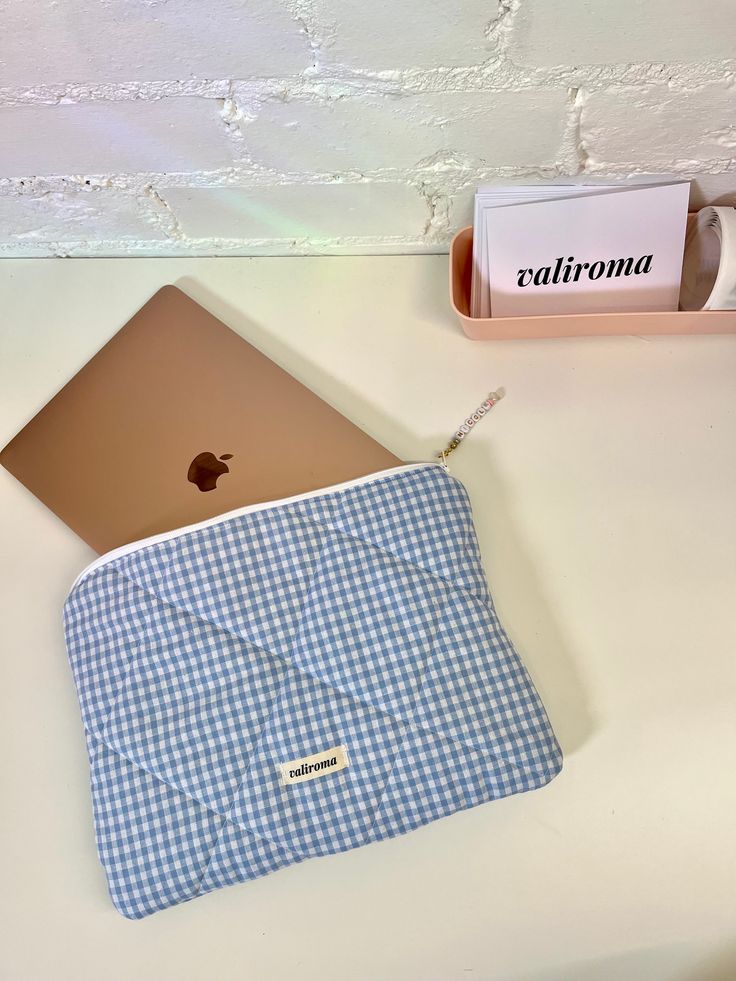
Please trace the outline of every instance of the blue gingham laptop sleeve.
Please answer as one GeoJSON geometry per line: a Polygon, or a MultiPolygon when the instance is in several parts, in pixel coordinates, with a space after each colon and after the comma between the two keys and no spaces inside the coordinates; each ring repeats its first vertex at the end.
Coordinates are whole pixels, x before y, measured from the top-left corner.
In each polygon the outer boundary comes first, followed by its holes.
{"type": "Polygon", "coordinates": [[[65,606],[66,639],[86,732],[97,845],[116,909],[136,919],[226,885],[252,879],[308,858],[338,852],[399,835],[453,812],[546,784],[561,768],[561,754],[539,697],[496,616],[485,581],[466,491],[440,465],[407,466],[295,499],[248,508],[110,553],[81,574],[65,606]]]}

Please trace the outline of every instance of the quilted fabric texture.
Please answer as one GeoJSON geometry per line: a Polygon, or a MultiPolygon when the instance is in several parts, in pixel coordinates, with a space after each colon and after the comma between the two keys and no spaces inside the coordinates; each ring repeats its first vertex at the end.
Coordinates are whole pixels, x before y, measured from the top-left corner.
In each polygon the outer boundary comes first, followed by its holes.
{"type": "Polygon", "coordinates": [[[64,608],[67,645],[86,730],[98,851],[116,909],[134,919],[229,884],[249,880],[310,857],[334,853],[395,836],[456,811],[545,784],[561,769],[561,755],[538,695],[496,617],[483,572],[465,488],[437,465],[405,468],[303,498],[239,512],[116,555],[88,570],[74,587],[64,608]],[[278,764],[344,746],[350,765],[303,782],[284,784],[278,764]]]}

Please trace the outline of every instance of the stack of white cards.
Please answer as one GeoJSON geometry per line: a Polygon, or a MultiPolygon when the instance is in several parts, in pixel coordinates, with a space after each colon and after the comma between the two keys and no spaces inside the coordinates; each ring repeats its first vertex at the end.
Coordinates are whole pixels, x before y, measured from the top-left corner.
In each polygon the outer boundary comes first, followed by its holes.
{"type": "Polygon", "coordinates": [[[687,180],[631,185],[548,185],[478,188],[475,201],[471,311],[473,317],[504,317],[603,312],[677,310],[690,189],[687,180]]]}

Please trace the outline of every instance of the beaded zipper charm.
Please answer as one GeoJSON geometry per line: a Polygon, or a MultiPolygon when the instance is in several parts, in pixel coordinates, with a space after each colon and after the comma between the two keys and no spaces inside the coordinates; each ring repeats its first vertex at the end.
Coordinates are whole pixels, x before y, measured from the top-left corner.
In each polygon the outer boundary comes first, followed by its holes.
{"type": "Polygon", "coordinates": [[[464,422],[455,433],[449,442],[446,448],[437,454],[437,458],[441,459],[443,466],[447,469],[446,457],[456,449],[479,420],[489,412],[498,401],[505,395],[505,390],[501,388],[490,393],[486,398],[478,407],[464,422]]]}

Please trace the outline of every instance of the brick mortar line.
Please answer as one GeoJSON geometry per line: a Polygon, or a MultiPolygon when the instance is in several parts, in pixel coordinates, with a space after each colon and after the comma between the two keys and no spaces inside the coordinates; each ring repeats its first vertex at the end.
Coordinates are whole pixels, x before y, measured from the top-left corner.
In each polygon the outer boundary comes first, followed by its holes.
{"type": "Polygon", "coordinates": [[[319,239],[252,239],[192,238],[184,240],[112,239],[99,240],[59,239],[8,242],[0,243],[0,258],[123,256],[156,256],[173,257],[242,256],[244,246],[250,250],[246,255],[279,256],[343,255],[379,255],[446,254],[450,233],[444,238],[430,239],[418,236],[363,236],[326,237],[319,239]]]}
{"type": "Polygon", "coordinates": [[[40,196],[44,194],[69,192],[94,193],[115,191],[142,195],[168,188],[262,188],[278,186],[314,186],[401,183],[417,185],[430,184],[447,188],[451,194],[486,180],[517,180],[526,178],[543,177],[548,179],[581,176],[599,177],[608,174],[637,174],[670,172],[713,175],[736,173],[736,158],[716,158],[708,160],[674,158],[665,165],[654,170],[626,161],[589,165],[584,173],[579,166],[566,168],[561,160],[547,165],[525,165],[501,167],[484,167],[469,160],[467,166],[432,168],[380,168],[362,171],[322,172],[282,172],[264,169],[254,170],[231,168],[221,170],[172,173],[153,172],[106,174],[0,177],[0,196],[40,196]]]}
{"type": "Polygon", "coordinates": [[[395,71],[376,71],[335,66],[300,75],[259,78],[142,82],[61,83],[48,85],[0,87],[0,106],[8,108],[39,105],[69,105],[99,102],[158,101],[162,99],[195,97],[216,100],[230,97],[247,103],[307,99],[329,102],[336,98],[357,98],[374,96],[546,90],[552,88],[583,88],[590,92],[624,89],[642,89],[659,84],[680,92],[697,92],[710,82],[725,81],[734,87],[736,76],[736,59],[723,59],[693,63],[643,62],[624,64],[565,66],[535,69],[515,65],[504,56],[478,65],[455,68],[422,69],[395,71]]]}

